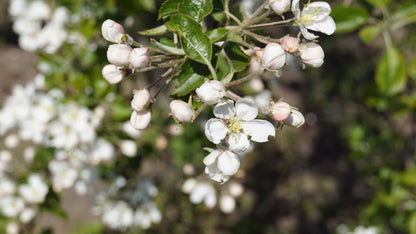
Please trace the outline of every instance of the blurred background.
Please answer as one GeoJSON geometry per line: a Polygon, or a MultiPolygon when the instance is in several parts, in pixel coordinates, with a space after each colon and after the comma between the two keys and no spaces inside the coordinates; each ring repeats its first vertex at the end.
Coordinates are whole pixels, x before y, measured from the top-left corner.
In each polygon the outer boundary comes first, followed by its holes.
{"type": "MultiPolygon", "coordinates": [[[[294,61],[284,68],[279,79],[267,74],[260,78],[261,84],[267,88],[275,101],[281,98],[302,111],[307,122],[299,129],[285,127],[268,143],[256,145],[255,150],[246,156],[239,172],[229,183],[222,185],[212,183],[204,177],[202,160],[206,153],[201,148],[210,145],[198,124],[177,125],[173,120],[167,121],[169,97],[165,94],[153,111],[152,127],[135,140],[137,147],[136,157],[123,157],[117,142],[128,137],[117,126],[130,118],[131,89],[138,89],[155,80],[162,72],[140,73],[116,86],[111,86],[102,78],[101,69],[107,62],[106,55],[107,43],[101,38],[100,29],[102,22],[109,18],[121,23],[129,34],[144,44],[149,44],[148,38],[141,36],[136,32],[163,24],[157,15],[162,0],[97,0],[93,1],[71,0],[44,1],[53,8],[64,5],[72,15],[66,29],[72,37],[72,42],[66,41],[55,50],[47,52],[37,49],[30,51],[21,48],[20,36],[14,29],[15,17],[9,15],[9,1],[0,0],[0,103],[4,103],[14,86],[27,84],[47,65],[44,90],[57,88],[65,94],[64,102],[75,102],[92,110],[102,106],[106,114],[97,130],[97,135],[101,135],[115,146],[114,161],[98,167],[101,181],[93,183],[96,190],[113,181],[116,175],[122,175],[129,184],[144,178],[152,180],[159,193],[153,199],[162,216],[161,222],[146,228],[114,230],[101,222],[101,217],[90,213],[97,201],[88,196],[80,196],[71,187],[56,195],[56,202],[46,199],[44,207],[23,233],[152,233],[366,233],[353,231],[359,226],[376,227],[379,233],[416,233],[416,169],[415,164],[416,146],[416,5],[415,1],[361,0],[329,1],[332,8],[331,15],[337,23],[337,32],[332,36],[321,35],[319,42],[325,52],[325,62],[321,68],[304,70],[294,61]],[[243,191],[232,197],[235,207],[227,208],[217,206],[210,208],[203,204],[192,204],[187,193],[182,192],[184,182],[191,177],[209,184],[214,188],[219,203],[222,196],[239,189],[243,191]]],[[[281,28],[277,27],[258,32],[278,39],[287,34],[298,35],[297,27],[281,28]]],[[[36,168],[46,176],[51,172],[42,172],[41,168],[48,168],[49,157],[40,146],[35,157],[36,168]]],[[[263,3],[255,0],[235,1],[230,3],[234,10],[263,3]]],[[[255,96],[262,93],[262,89],[254,88],[249,83],[238,90],[255,96]]],[[[28,145],[24,142],[12,151],[14,158],[22,157],[22,149],[28,145]]],[[[11,219],[0,215],[0,225],[4,230],[11,219]]],[[[200,118],[210,119],[211,113],[208,109],[200,118]]],[[[26,171],[15,178],[24,178],[26,171]]],[[[0,147],[7,148],[2,142],[0,147]]]]}

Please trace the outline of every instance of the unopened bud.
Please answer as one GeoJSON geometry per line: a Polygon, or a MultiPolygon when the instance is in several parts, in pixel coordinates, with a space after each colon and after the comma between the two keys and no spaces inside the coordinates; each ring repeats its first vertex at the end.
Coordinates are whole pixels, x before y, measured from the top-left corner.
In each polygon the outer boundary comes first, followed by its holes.
{"type": "Polygon", "coordinates": [[[110,19],[107,19],[107,20],[103,22],[101,29],[102,34],[105,40],[115,43],[122,43],[124,42],[126,37],[125,34],[124,29],[121,25],[110,19]]]}
{"type": "Polygon", "coordinates": [[[294,109],[292,109],[290,115],[284,120],[284,124],[294,127],[298,128],[302,126],[303,125],[305,121],[304,117],[301,112],[298,111],[294,109]]]}
{"type": "Polygon", "coordinates": [[[263,63],[266,68],[276,70],[281,68],[285,65],[286,57],[285,52],[280,44],[274,43],[269,43],[265,48],[262,57],[263,63]]]}
{"type": "Polygon", "coordinates": [[[194,113],[193,109],[185,102],[181,100],[173,100],[170,104],[170,108],[172,116],[178,121],[184,123],[191,122],[193,117],[194,113]]]}
{"type": "Polygon", "coordinates": [[[110,45],[107,51],[107,58],[109,62],[115,65],[119,66],[128,67],[130,63],[130,56],[132,51],[131,47],[125,44],[112,44],[114,45],[110,45]]]}
{"type": "Polygon", "coordinates": [[[256,49],[254,53],[257,58],[261,58],[263,56],[264,50],[265,49],[257,49],[257,51],[256,49]]]}
{"type": "Polygon", "coordinates": [[[288,117],[291,113],[291,107],[288,103],[280,101],[279,102],[273,103],[269,110],[272,115],[273,119],[277,121],[282,121],[288,118],[288,117]]]}
{"type": "Polygon", "coordinates": [[[303,62],[304,63],[313,67],[321,67],[324,61],[324,52],[321,46],[313,42],[310,42],[305,45],[301,46],[300,50],[301,54],[301,58],[303,62]]]}
{"type": "Polygon", "coordinates": [[[196,92],[198,96],[201,100],[207,104],[212,105],[218,103],[222,97],[226,96],[226,93],[224,85],[219,81],[215,80],[210,80],[206,79],[203,85],[196,89],[196,92]]]}
{"type": "Polygon", "coordinates": [[[284,50],[285,51],[291,54],[292,54],[296,53],[299,49],[299,39],[294,37],[288,36],[286,36],[281,39],[281,43],[282,47],[284,50]]]}
{"type": "Polygon", "coordinates": [[[132,109],[136,110],[137,111],[141,111],[147,108],[149,105],[151,101],[151,97],[150,92],[146,89],[143,89],[139,90],[135,90],[134,93],[133,100],[132,98],[131,105],[132,109]]]}
{"type": "Polygon", "coordinates": [[[102,70],[102,74],[103,76],[109,83],[114,84],[118,83],[125,77],[126,73],[123,69],[124,68],[111,64],[107,64],[109,65],[104,66],[102,70]]]}
{"type": "Polygon", "coordinates": [[[149,49],[145,47],[141,47],[143,48],[135,48],[130,55],[130,66],[135,69],[139,69],[147,66],[148,65],[150,60],[149,49]]]}
{"type": "Polygon", "coordinates": [[[269,3],[269,4],[271,8],[277,15],[281,15],[286,12],[290,9],[290,0],[270,0],[269,3]]]}
{"type": "Polygon", "coordinates": [[[151,111],[145,110],[147,111],[133,111],[131,115],[130,121],[132,125],[135,129],[140,130],[147,128],[150,123],[151,119],[151,111]]]}

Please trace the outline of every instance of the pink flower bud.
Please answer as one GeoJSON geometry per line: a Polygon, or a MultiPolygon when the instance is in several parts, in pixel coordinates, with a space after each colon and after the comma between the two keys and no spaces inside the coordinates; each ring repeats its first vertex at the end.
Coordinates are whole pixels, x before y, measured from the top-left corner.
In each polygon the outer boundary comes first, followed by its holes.
{"type": "Polygon", "coordinates": [[[321,46],[313,42],[310,42],[305,45],[301,46],[300,50],[301,54],[301,58],[303,62],[304,63],[313,67],[321,67],[324,61],[324,52],[321,46]]]}
{"type": "Polygon", "coordinates": [[[133,111],[131,115],[130,121],[132,125],[135,129],[140,130],[147,128],[150,123],[151,119],[151,111],[146,110],[144,111],[133,111]]]}
{"type": "Polygon", "coordinates": [[[263,56],[264,50],[265,49],[256,49],[258,50],[254,50],[256,51],[254,52],[256,57],[259,58],[261,58],[263,56]]]}
{"type": "Polygon", "coordinates": [[[269,4],[271,8],[277,15],[281,15],[289,10],[290,6],[290,0],[270,0],[269,3],[269,4]]]}
{"type": "Polygon", "coordinates": [[[134,48],[130,56],[130,66],[135,69],[139,69],[147,66],[148,65],[150,60],[149,49],[145,47],[141,48],[134,48]]]}
{"type": "Polygon", "coordinates": [[[270,108],[269,110],[272,115],[274,120],[278,121],[282,121],[286,119],[287,119],[291,112],[291,108],[289,104],[285,102],[279,101],[280,102],[273,103],[270,108]]]}
{"type": "Polygon", "coordinates": [[[124,29],[121,25],[110,19],[107,19],[107,20],[103,22],[101,29],[102,35],[104,38],[106,40],[110,42],[117,43],[124,43],[126,38],[125,31],[124,33],[124,29]]]}
{"type": "Polygon", "coordinates": [[[185,102],[181,100],[173,100],[170,104],[170,108],[172,116],[178,121],[183,123],[190,122],[191,122],[193,117],[194,113],[193,109],[185,102]]]}
{"type": "Polygon", "coordinates": [[[284,50],[285,51],[291,54],[292,54],[296,53],[299,49],[299,39],[294,37],[286,36],[281,39],[281,43],[282,47],[284,50]]]}
{"type": "Polygon", "coordinates": [[[126,73],[123,69],[122,67],[119,67],[112,64],[107,64],[109,65],[104,66],[102,70],[102,74],[103,76],[109,83],[114,84],[118,83],[119,82],[125,77],[126,73]]]}
{"type": "Polygon", "coordinates": [[[115,65],[120,66],[126,67],[129,66],[130,62],[130,56],[132,51],[131,47],[125,44],[112,44],[114,45],[110,45],[107,51],[107,58],[109,62],[115,65]]]}
{"type": "Polygon", "coordinates": [[[284,120],[284,124],[294,127],[298,128],[302,126],[305,122],[304,115],[303,117],[302,113],[294,109],[292,109],[290,115],[284,120]]]}
{"type": "Polygon", "coordinates": [[[133,109],[137,111],[141,111],[147,108],[149,105],[151,101],[151,97],[150,92],[146,89],[143,89],[139,90],[134,90],[134,94],[131,103],[132,110],[133,109]]]}
{"type": "Polygon", "coordinates": [[[269,43],[265,48],[262,57],[263,63],[266,68],[276,70],[281,68],[284,66],[286,58],[285,52],[280,44],[274,43],[269,43]]]}

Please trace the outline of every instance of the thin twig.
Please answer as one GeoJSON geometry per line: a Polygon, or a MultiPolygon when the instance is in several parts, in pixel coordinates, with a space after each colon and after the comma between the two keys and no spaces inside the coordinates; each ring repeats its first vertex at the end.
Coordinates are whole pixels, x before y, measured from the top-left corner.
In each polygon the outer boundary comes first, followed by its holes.
{"type": "Polygon", "coordinates": [[[232,100],[237,101],[243,98],[233,92],[229,90],[227,90],[227,96],[232,99],[232,100]]]}
{"type": "Polygon", "coordinates": [[[229,87],[240,84],[247,81],[251,79],[259,74],[260,73],[257,72],[253,73],[240,79],[233,81],[225,85],[225,87],[229,87]]]}
{"type": "Polygon", "coordinates": [[[204,102],[197,110],[196,112],[195,110],[194,116],[192,118],[192,122],[194,122],[194,121],[199,115],[207,106],[206,102],[205,104],[204,102]]]}
{"type": "Polygon", "coordinates": [[[276,43],[280,43],[280,41],[279,40],[268,37],[265,37],[260,35],[247,30],[244,30],[243,33],[265,44],[268,44],[273,42],[276,43]]]}
{"type": "Polygon", "coordinates": [[[273,22],[260,24],[254,25],[249,26],[244,29],[256,29],[261,28],[270,27],[274,26],[288,23],[293,21],[297,19],[294,17],[295,18],[288,19],[286,20],[273,22]]]}
{"type": "Polygon", "coordinates": [[[252,22],[255,18],[266,6],[269,2],[270,1],[266,0],[253,14],[251,17],[244,22],[243,23],[241,27],[242,28],[248,27],[247,26],[252,24],[252,22]]]}

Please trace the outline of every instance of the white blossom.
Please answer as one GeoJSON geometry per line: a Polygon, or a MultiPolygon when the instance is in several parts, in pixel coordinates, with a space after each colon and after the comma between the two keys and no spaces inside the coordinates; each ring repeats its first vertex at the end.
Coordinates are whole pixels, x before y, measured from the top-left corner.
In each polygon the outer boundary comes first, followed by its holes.
{"type": "Polygon", "coordinates": [[[6,196],[1,198],[0,203],[1,212],[6,216],[9,217],[16,217],[25,207],[25,205],[23,199],[19,197],[13,196],[6,196]]]}
{"type": "Polygon", "coordinates": [[[133,49],[130,55],[130,67],[135,68],[133,69],[138,69],[146,67],[149,63],[150,61],[149,48],[143,47],[141,48],[137,48],[133,49]]]}
{"type": "Polygon", "coordinates": [[[301,31],[303,36],[308,40],[312,40],[318,38],[318,36],[308,31],[308,29],[324,33],[330,35],[334,33],[336,28],[336,25],[334,21],[330,16],[331,9],[329,4],[321,1],[313,2],[305,6],[301,11],[299,7],[299,0],[292,0],[292,10],[296,18],[296,22],[299,27],[301,31]]]}
{"type": "Polygon", "coordinates": [[[194,111],[191,106],[187,103],[181,100],[173,100],[172,102],[171,100],[170,107],[171,115],[178,121],[182,123],[184,123],[191,122],[194,114],[194,111]]]}
{"type": "Polygon", "coordinates": [[[209,105],[212,105],[217,103],[221,100],[220,99],[226,96],[226,91],[224,86],[220,81],[214,80],[210,80],[206,79],[204,83],[198,88],[195,91],[199,98],[204,102],[209,105]]]}
{"type": "Polygon", "coordinates": [[[108,19],[103,22],[101,29],[102,34],[104,38],[105,39],[110,42],[117,43],[122,43],[125,41],[126,37],[124,29],[121,25],[110,19],[108,19]]]}
{"type": "Polygon", "coordinates": [[[33,174],[29,176],[28,180],[28,184],[21,185],[19,188],[19,192],[22,197],[23,198],[24,198],[27,203],[38,204],[42,203],[44,200],[49,189],[46,183],[42,181],[42,180],[39,175],[35,174],[33,174]]]}
{"type": "Polygon", "coordinates": [[[126,76],[126,72],[124,71],[122,67],[117,66],[113,64],[107,64],[109,65],[105,65],[102,70],[102,74],[105,80],[107,80],[110,84],[114,84],[118,83],[126,76]]]}
{"type": "Polygon", "coordinates": [[[132,52],[132,48],[129,46],[125,44],[112,44],[114,45],[110,45],[107,51],[107,58],[109,62],[117,66],[126,67],[128,67],[130,63],[130,56],[132,52]]]}
{"type": "Polygon", "coordinates": [[[212,152],[203,159],[203,163],[205,164],[205,173],[209,175],[209,177],[213,180],[221,183],[225,182],[233,175],[237,172],[240,166],[240,161],[237,155],[231,151],[225,150],[221,150],[217,149],[212,152]]]}

